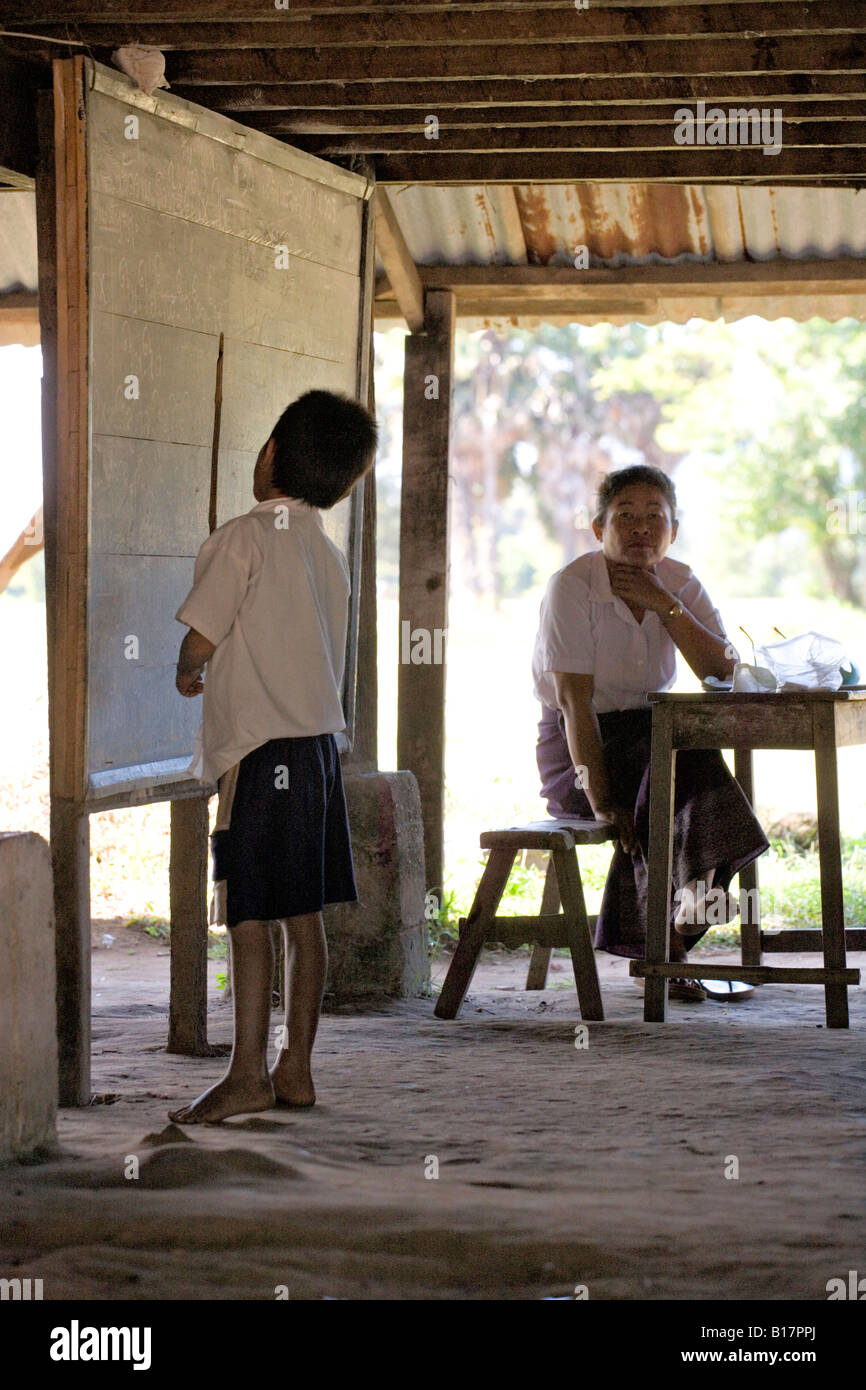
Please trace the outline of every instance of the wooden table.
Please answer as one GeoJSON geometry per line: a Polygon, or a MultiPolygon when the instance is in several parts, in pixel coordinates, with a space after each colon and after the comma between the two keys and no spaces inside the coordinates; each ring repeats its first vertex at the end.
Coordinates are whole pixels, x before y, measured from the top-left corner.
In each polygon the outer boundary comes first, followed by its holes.
{"type": "MultiPolygon", "coordinates": [[[[846,948],[866,948],[866,930],[844,928],[836,749],[866,743],[866,689],[851,690],[784,693],[651,693],[652,729],[646,959],[631,962],[631,975],[646,977],[644,1019],[658,1023],[666,1019],[668,979],[684,974],[682,963],[669,962],[675,764],[677,748],[735,749],[735,774],[748,798],[752,800],[752,749],[813,749],[816,770],[822,929],[776,933],[778,941],[761,932],[760,921],[743,927],[742,966],[711,966],[712,977],[756,983],[823,983],[828,1028],[848,1027],[847,986],[859,983],[859,970],[846,969],[846,948]],[[824,965],[820,968],[769,967],[762,965],[761,949],[800,950],[823,949],[824,965]]],[[[757,864],[740,872],[740,889],[757,888],[757,864]]]]}

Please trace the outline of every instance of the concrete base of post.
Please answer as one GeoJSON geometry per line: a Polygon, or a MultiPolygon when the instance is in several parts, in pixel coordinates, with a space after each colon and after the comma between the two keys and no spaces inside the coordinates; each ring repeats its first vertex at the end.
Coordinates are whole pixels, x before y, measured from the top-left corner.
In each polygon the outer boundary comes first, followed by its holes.
{"type": "Polygon", "coordinates": [[[324,912],[330,959],[327,990],[329,1003],[356,1001],[383,995],[394,998],[430,995],[430,972],[425,907],[424,841],[418,783],[410,771],[344,774],[359,902],[327,908],[324,912]]]}

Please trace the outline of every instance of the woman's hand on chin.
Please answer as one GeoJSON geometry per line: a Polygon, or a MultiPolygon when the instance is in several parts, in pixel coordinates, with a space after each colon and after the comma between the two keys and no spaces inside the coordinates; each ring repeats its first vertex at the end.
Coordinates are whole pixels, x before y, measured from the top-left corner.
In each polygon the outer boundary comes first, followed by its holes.
{"type": "Polygon", "coordinates": [[[636,852],[639,846],[635,832],[633,813],[627,807],[613,806],[595,808],[594,814],[596,819],[613,825],[617,831],[620,842],[624,851],[629,854],[636,852]]]}
{"type": "Polygon", "coordinates": [[[628,564],[608,560],[608,572],[612,592],[626,603],[659,613],[667,612],[675,600],[651,570],[628,564]]]}

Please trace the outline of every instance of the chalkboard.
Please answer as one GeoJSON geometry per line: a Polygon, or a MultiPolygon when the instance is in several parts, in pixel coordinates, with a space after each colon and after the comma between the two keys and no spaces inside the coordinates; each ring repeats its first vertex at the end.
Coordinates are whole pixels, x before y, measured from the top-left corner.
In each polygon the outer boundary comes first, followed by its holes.
{"type": "MultiPolygon", "coordinates": [[[[217,471],[217,525],[253,506],[252,471],[258,451],[287,403],[314,386],[364,396],[369,336],[369,181],[170,95],[147,97],[120,74],[88,63],[86,90],[89,433],[85,800],[140,801],[185,778],[201,710],[200,702],[181,699],[174,690],[174,668],[183,628],[173,618],[192,581],[194,558],[208,531],[218,352],[223,334],[222,400],[217,471]]],[[[327,531],[348,556],[353,573],[353,594],[344,695],[349,726],[354,706],[362,486],[324,517],[327,531]]]]}

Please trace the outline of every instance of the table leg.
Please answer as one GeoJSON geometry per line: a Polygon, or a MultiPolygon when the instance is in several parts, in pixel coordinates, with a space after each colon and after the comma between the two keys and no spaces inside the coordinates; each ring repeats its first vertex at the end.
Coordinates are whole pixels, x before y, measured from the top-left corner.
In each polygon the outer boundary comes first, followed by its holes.
{"type": "MultiPolygon", "coordinates": [[[[834,703],[815,700],[813,710],[813,727],[816,773],[824,967],[830,969],[845,969],[846,954],[838,797],[838,778],[834,703]]],[[[849,1023],[847,989],[846,985],[825,983],[826,1020],[828,1028],[847,1028],[849,1023]]]]}
{"type": "MultiPolygon", "coordinates": [[[[669,960],[671,886],[675,769],[673,743],[673,707],[661,702],[653,705],[650,780],[650,817],[649,826],[646,959],[649,964],[665,964],[669,960]]],[[[667,1012],[668,979],[649,976],[645,982],[644,1021],[665,1021],[667,1012]]]]}
{"type": "MultiPolygon", "coordinates": [[[[746,901],[750,905],[747,913],[740,920],[741,944],[741,959],[743,966],[760,966],[762,962],[760,898],[757,861],[754,861],[739,872],[738,879],[742,903],[742,891],[746,893],[746,901]]],[[[753,757],[751,748],[734,748],[735,777],[750,804],[754,807],[753,757]]]]}

